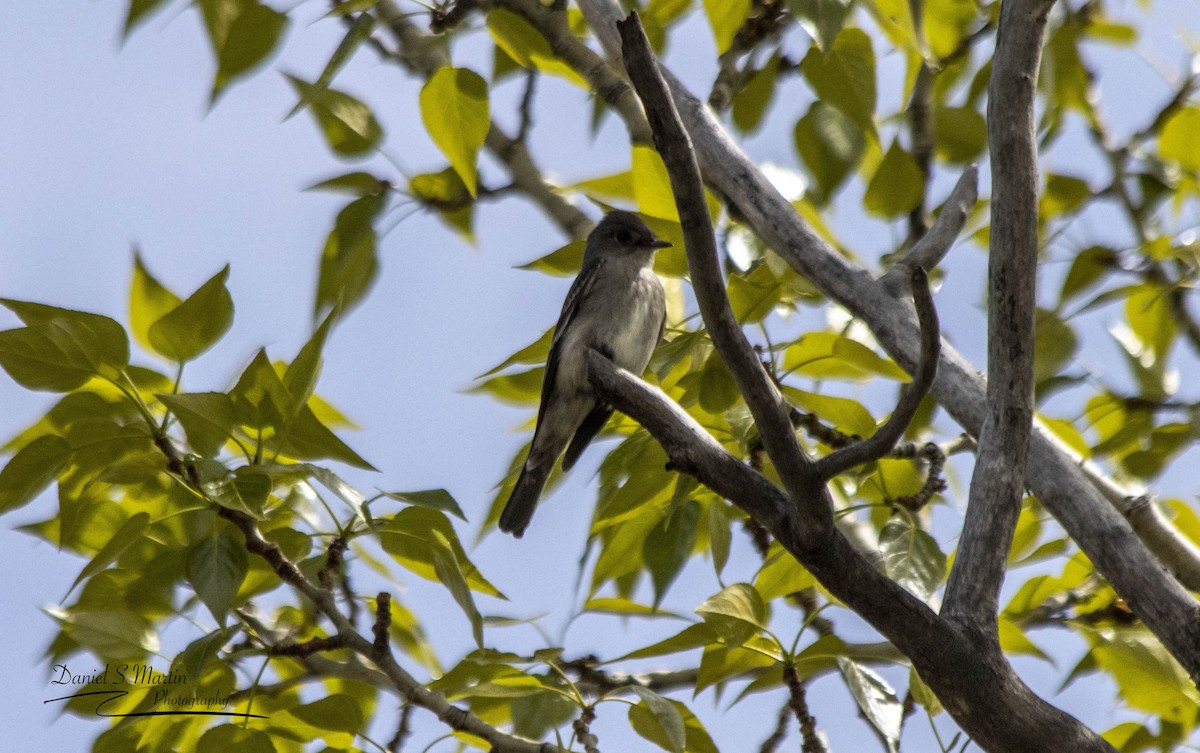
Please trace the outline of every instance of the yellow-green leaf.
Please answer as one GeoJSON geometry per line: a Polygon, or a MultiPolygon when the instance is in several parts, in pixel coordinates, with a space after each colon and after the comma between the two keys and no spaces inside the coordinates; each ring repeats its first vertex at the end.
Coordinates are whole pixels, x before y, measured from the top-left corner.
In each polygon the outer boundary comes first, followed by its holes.
{"type": "Polygon", "coordinates": [[[374,150],[382,139],[382,128],[368,106],[359,100],[343,92],[329,88],[321,88],[289,74],[288,79],[313,114],[329,146],[339,155],[349,157],[362,156],[374,150]]]}
{"type": "Polygon", "coordinates": [[[704,0],[705,12],[714,35],[718,54],[726,52],[731,45],[738,31],[747,18],[752,7],[752,0],[704,0]]]}
{"type": "Polygon", "coordinates": [[[480,76],[469,69],[444,66],[434,73],[422,88],[419,98],[422,120],[433,141],[447,158],[464,183],[471,196],[475,196],[477,189],[477,156],[490,127],[490,113],[487,82],[480,76]]]}

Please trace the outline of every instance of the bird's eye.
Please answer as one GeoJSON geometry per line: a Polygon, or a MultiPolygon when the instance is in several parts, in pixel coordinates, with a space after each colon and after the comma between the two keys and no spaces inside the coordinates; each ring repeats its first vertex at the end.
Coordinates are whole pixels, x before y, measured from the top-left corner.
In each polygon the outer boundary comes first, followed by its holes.
{"type": "Polygon", "coordinates": [[[632,240],[632,236],[630,232],[624,229],[617,231],[614,237],[617,241],[623,245],[628,245],[632,240]]]}

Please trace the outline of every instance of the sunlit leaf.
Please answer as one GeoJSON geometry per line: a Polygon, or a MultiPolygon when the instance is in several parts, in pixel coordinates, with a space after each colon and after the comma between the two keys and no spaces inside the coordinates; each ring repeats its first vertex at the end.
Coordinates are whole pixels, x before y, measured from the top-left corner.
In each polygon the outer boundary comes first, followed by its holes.
{"type": "Polygon", "coordinates": [[[821,100],[835,107],[859,125],[865,132],[874,133],[873,121],[876,103],[875,57],[870,38],[863,30],[848,26],[839,33],[832,47],[824,53],[814,46],[801,62],[801,72],[821,100]]]}
{"type": "Polygon", "coordinates": [[[879,734],[889,750],[893,753],[898,749],[903,713],[903,704],[889,684],[872,670],[846,657],[838,657],[838,666],[852,695],[866,718],[879,734]]]}
{"type": "Polygon", "coordinates": [[[321,88],[294,76],[287,76],[289,81],[313,114],[329,146],[338,155],[349,157],[364,156],[377,148],[383,136],[382,128],[368,106],[359,100],[345,93],[329,88],[321,88]]]}
{"type": "Polygon", "coordinates": [[[173,361],[183,363],[193,359],[213,345],[231,327],[233,314],[233,303],[225,284],[230,271],[227,264],[223,269],[205,283],[190,296],[149,326],[147,333],[148,342],[157,353],[173,361]]]}
{"type": "Polygon", "coordinates": [[[420,104],[422,121],[434,142],[446,157],[463,182],[471,196],[475,196],[477,189],[477,156],[490,128],[490,113],[487,82],[480,76],[469,69],[446,66],[435,72],[421,89],[420,104]]]}
{"type": "Polygon", "coordinates": [[[245,74],[264,61],[276,47],[287,24],[287,16],[254,0],[197,0],[205,22],[218,64],[210,98],[214,102],[228,84],[235,78],[245,74]]]}
{"type": "Polygon", "coordinates": [[[928,533],[899,517],[892,517],[880,533],[880,548],[888,575],[919,598],[927,599],[935,592],[945,575],[946,558],[935,541],[928,533]]]}
{"type": "Polygon", "coordinates": [[[724,638],[727,644],[740,645],[764,628],[767,614],[766,605],[754,586],[746,583],[734,583],[703,602],[696,610],[714,630],[724,638]]]}
{"type": "Polygon", "coordinates": [[[0,513],[16,509],[28,503],[50,484],[70,460],[71,448],[66,440],[56,435],[46,434],[33,440],[17,451],[0,472],[0,513]]]}

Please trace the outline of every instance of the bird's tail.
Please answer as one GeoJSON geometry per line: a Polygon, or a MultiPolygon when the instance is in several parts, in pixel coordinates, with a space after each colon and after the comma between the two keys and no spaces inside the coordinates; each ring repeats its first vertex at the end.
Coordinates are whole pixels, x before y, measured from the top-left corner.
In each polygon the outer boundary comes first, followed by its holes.
{"type": "Polygon", "coordinates": [[[510,533],[517,538],[521,538],[529,523],[553,467],[553,463],[545,463],[533,467],[527,462],[523,468],[499,520],[500,531],[510,533]]]}

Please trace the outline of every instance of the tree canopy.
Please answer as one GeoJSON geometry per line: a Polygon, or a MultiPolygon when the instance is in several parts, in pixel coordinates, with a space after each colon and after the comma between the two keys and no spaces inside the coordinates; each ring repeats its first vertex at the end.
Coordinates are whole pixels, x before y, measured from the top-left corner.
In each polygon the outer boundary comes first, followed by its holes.
{"type": "MultiPolygon", "coordinates": [[[[1200,119],[1195,68],[1177,65],[1134,92],[1119,67],[1159,41],[1149,31],[1155,10],[1102,2],[911,0],[575,0],[461,0],[433,6],[389,0],[344,0],[286,8],[253,0],[198,0],[192,7],[215,58],[208,106],[268,69],[301,21],[338,29],[308,76],[284,69],[297,117],[310,118],[333,155],[354,165],[310,187],[341,198],[317,249],[315,289],[286,315],[311,319],[311,336],[295,353],[264,347],[244,361],[223,363],[228,382],[194,380],[193,369],[235,324],[230,265],[180,291],[159,279],[153,248],[133,258],[127,318],[117,318],[26,300],[0,299],[20,324],[0,333],[0,367],[23,389],[54,394],[53,407],[9,439],[0,480],[0,511],[38,514],[20,529],[76,556],[77,579],[53,610],[50,665],[86,654],[112,670],[65,703],[74,714],[117,716],[97,731],[93,751],[615,750],[833,750],[851,725],[868,729],[886,751],[919,744],[949,750],[1177,750],[1193,741],[1200,708],[1200,523],[1188,461],[1196,445],[1200,400],[1184,376],[1200,368],[1200,325],[1194,306],[1200,119]],[[416,490],[346,433],[354,425],[318,387],[324,355],[366,300],[389,293],[377,283],[392,228],[412,211],[434,215],[466,245],[488,235],[489,206],[531,206],[563,239],[524,266],[552,277],[576,273],[594,217],[613,206],[632,209],[673,245],[655,261],[668,293],[668,327],[645,375],[629,375],[592,353],[587,374],[598,396],[619,410],[592,454],[597,480],[575,504],[584,548],[567,561],[493,532],[529,445],[518,448],[489,500],[460,498],[455,480],[416,490]],[[505,599],[506,578],[574,577],[579,598],[547,619],[505,599]],[[365,57],[420,84],[408,102],[343,86],[348,63],[365,57]],[[583,177],[555,144],[591,140],[612,171],[583,177]],[[1084,687],[1115,710],[1097,725],[1094,709],[1055,706],[1058,686],[1084,687]],[[440,612],[396,582],[409,577],[435,584],[456,612],[440,612]],[[847,693],[837,716],[815,715],[813,696],[835,683],[847,693]],[[474,643],[453,656],[436,650],[449,621],[474,643]],[[579,617],[603,626],[583,640],[546,626],[579,617]],[[756,702],[779,710],[765,725],[746,725],[738,710],[756,702]],[[964,328],[982,295],[987,332],[964,328]]],[[[471,391],[530,411],[536,405],[552,332],[545,323],[473,383],[471,391]]],[[[173,2],[131,0],[123,32],[152,35],[145,23],[173,2]]],[[[426,355],[403,354],[406,369],[439,368],[426,355]]],[[[494,290],[445,290],[446,299],[505,295],[494,290]]],[[[401,389],[377,400],[424,400],[401,389]]]]}

